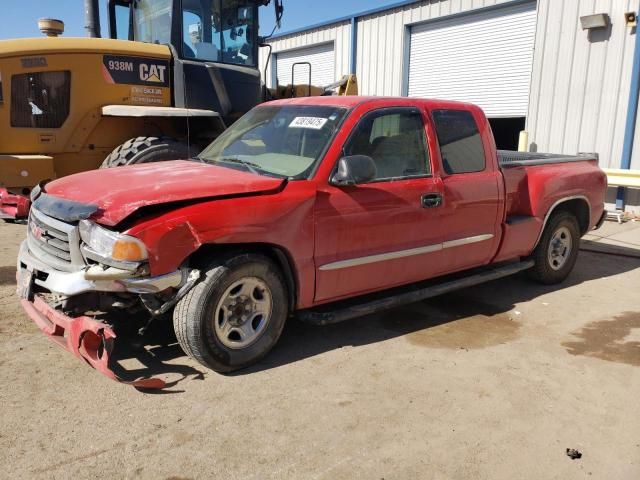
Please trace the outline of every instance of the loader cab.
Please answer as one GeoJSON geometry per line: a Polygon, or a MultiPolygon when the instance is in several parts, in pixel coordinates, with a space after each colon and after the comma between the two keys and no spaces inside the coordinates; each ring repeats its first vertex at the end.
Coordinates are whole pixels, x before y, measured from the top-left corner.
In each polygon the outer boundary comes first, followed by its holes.
{"type": "Polygon", "coordinates": [[[258,67],[258,11],[260,6],[269,4],[269,0],[109,0],[109,22],[111,38],[168,45],[173,53],[172,79],[174,106],[178,107],[214,110],[219,113],[228,121],[234,120],[262,101],[261,77],[258,67]]]}

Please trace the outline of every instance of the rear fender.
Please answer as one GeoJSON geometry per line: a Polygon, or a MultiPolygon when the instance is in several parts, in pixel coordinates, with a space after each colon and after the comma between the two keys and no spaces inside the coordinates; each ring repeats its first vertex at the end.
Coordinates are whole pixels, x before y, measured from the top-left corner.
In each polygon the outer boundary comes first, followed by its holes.
{"type": "Polygon", "coordinates": [[[545,214],[541,229],[534,245],[537,246],[549,220],[554,213],[560,211],[568,211],[572,213],[578,221],[582,235],[586,234],[589,231],[591,222],[591,206],[587,197],[582,195],[574,195],[576,196],[565,197],[555,201],[545,214]]]}

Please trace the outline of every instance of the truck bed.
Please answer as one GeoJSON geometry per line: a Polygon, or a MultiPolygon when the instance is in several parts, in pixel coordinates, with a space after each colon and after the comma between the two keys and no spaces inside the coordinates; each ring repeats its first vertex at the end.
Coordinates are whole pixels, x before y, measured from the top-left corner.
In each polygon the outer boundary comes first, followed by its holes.
{"type": "Polygon", "coordinates": [[[510,168],[524,166],[530,166],[587,161],[598,161],[598,154],[594,153],[583,153],[573,156],[558,154],[531,152],[522,152],[506,150],[498,150],[497,154],[500,168],[510,168]]]}
{"type": "Polygon", "coordinates": [[[596,224],[602,213],[603,200],[606,178],[598,166],[598,154],[582,153],[573,156],[532,152],[520,152],[500,150],[497,155],[500,168],[503,174],[506,199],[504,237],[500,252],[496,260],[506,260],[515,256],[526,256],[531,252],[540,236],[548,214],[557,202],[581,199],[588,202],[589,207],[586,216],[580,217],[583,227],[583,233],[596,224]]]}

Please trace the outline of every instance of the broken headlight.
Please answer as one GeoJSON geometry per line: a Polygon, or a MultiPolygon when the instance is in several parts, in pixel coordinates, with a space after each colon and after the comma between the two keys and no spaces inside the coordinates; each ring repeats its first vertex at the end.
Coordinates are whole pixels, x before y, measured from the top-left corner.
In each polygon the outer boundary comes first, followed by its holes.
{"type": "Polygon", "coordinates": [[[111,231],[96,224],[88,220],[82,220],[79,225],[80,237],[92,253],[106,260],[112,260],[118,262],[140,262],[144,261],[149,257],[144,243],[137,239],[137,238],[111,231]]]}

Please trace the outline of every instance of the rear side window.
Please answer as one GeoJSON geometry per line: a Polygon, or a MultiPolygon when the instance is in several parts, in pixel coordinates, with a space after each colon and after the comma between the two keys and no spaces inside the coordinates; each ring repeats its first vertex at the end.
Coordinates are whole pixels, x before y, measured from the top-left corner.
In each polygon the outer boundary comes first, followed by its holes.
{"type": "Polygon", "coordinates": [[[71,75],[69,71],[59,71],[57,72],[44,72],[15,75],[11,77],[11,126],[29,128],[57,128],[61,127],[69,115],[70,101],[70,89],[71,75]]]}
{"type": "Polygon", "coordinates": [[[484,171],[486,165],[482,140],[474,118],[471,112],[463,110],[436,110],[432,112],[439,144],[444,170],[448,174],[470,173],[484,171]]]}

